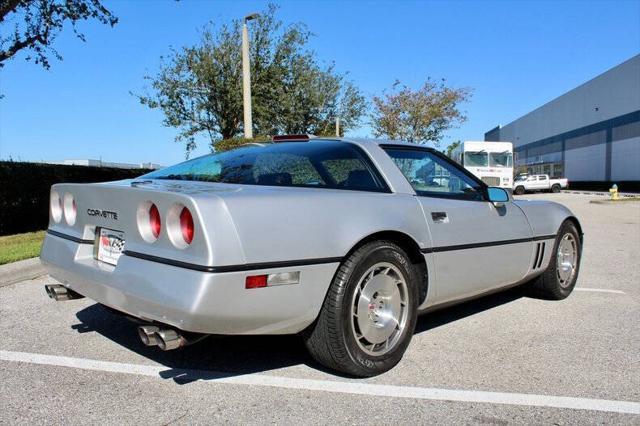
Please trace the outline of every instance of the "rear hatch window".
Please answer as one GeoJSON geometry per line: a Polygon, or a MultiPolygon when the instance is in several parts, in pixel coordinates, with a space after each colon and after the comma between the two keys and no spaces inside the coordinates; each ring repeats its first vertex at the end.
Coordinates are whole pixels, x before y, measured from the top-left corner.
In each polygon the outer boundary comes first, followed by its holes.
{"type": "Polygon", "coordinates": [[[148,179],[162,179],[188,181],[199,181],[253,185],[308,187],[385,192],[389,189],[381,176],[360,148],[350,143],[333,141],[314,141],[312,142],[292,142],[245,146],[230,151],[204,156],[153,172],[142,177],[148,179]]]}

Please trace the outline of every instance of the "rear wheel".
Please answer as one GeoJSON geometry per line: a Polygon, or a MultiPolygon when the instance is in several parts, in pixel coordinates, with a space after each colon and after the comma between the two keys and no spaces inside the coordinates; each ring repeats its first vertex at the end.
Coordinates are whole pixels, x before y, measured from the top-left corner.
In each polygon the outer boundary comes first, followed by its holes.
{"type": "Polygon", "coordinates": [[[360,247],[341,265],[331,285],[316,323],[304,335],[307,348],[316,360],[327,367],[355,376],[366,377],[380,374],[390,369],[400,361],[412,337],[415,328],[418,302],[417,273],[404,250],[390,241],[376,241],[360,247]]]}
{"type": "Polygon", "coordinates": [[[525,193],[525,189],[524,186],[517,186],[514,191],[515,194],[518,195],[523,195],[525,193]]]}
{"type": "Polygon", "coordinates": [[[551,192],[555,193],[559,193],[561,189],[560,186],[561,185],[555,184],[551,186],[551,192]]]}
{"type": "Polygon", "coordinates": [[[569,221],[565,221],[561,227],[555,242],[552,256],[546,271],[532,282],[532,292],[534,296],[546,299],[555,300],[561,300],[565,298],[572,292],[577,280],[579,271],[582,247],[579,234],[575,225],[569,221]]]}

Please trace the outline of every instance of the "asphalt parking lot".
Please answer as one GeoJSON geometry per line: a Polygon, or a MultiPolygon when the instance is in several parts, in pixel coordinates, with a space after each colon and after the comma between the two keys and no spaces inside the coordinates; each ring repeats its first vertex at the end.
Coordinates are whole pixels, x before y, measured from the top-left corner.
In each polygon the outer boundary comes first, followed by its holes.
{"type": "Polygon", "coordinates": [[[272,337],[236,337],[209,339],[179,351],[163,352],[141,346],[133,323],[113,315],[88,299],[57,303],[47,298],[42,285],[53,281],[46,277],[0,287],[0,424],[65,423],[179,424],[208,423],[374,423],[507,424],[511,423],[594,424],[640,424],[640,203],[592,204],[593,196],[570,194],[538,194],[520,198],[549,199],[566,204],[581,220],[585,234],[584,252],[577,290],[566,301],[552,302],[527,298],[519,288],[451,308],[421,318],[412,342],[400,365],[386,374],[366,380],[349,379],[327,372],[313,362],[296,336],[272,337]]]}

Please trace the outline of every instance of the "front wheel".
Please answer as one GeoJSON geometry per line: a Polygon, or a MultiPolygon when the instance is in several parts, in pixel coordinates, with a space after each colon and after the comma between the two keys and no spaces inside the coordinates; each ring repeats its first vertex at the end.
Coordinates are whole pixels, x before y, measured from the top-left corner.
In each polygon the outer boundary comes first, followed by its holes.
{"type": "Polygon", "coordinates": [[[525,188],[522,186],[517,186],[514,191],[515,194],[518,195],[523,195],[525,192],[525,188]]]}
{"type": "Polygon", "coordinates": [[[389,370],[400,361],[412,337],[416,324],[418,300],[418,274],[403,249],[390,241],[377,241],[366,244],[357,250],[340,266],[332,282],[317,321],[304,335],[307,348],[316,360],[327,367],[355,376],[366,377],[377,375],[389,370]]]}
{"type": "Polygon", "coordinates": [[[561,300],[567,297],[574,289],[578,276],[580,264],[582,248],[580,237],[576,227],[571,221],[565,221],[560,228],[555,242],[551,259],[545,272],[534,280],[531,287],[533,295],[540,298],[554,300],[561,300]]]}

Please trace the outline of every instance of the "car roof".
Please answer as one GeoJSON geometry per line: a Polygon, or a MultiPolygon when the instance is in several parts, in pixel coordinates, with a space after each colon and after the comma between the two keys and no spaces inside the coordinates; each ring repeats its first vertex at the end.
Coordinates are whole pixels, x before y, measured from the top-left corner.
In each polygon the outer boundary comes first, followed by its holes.
{"type": "Polygon", "coordinates": [[[411,147],[415,148],[419,147],[432,149],[433,148],[422,145],[408,142],[400,140],[384,139],[360,138],[338,137],[317,137],[309,140],[310,142],[317,141],[327,141],[346,142],[353,143],[361,145],[395,145],[411,147]]]}
{"type": "Polygon", "coordinates": [[[400,140],[386,139],[361,138],[335,137],[326,136],[318,137],[309,135],[311,136],[307,139],[290,139],[278,141],[249,142],[242,145],[243,146],[251,145],[258,146],[262,146],[275,144],[298,143],[313,143],[324,142],[349,143],[357,145],[369,151],[372,148],[386,145],[400,147],[407,147],[431,151],[437,151],[434,147],[425,146],[420,144],[412,143],[400,140]]]}

